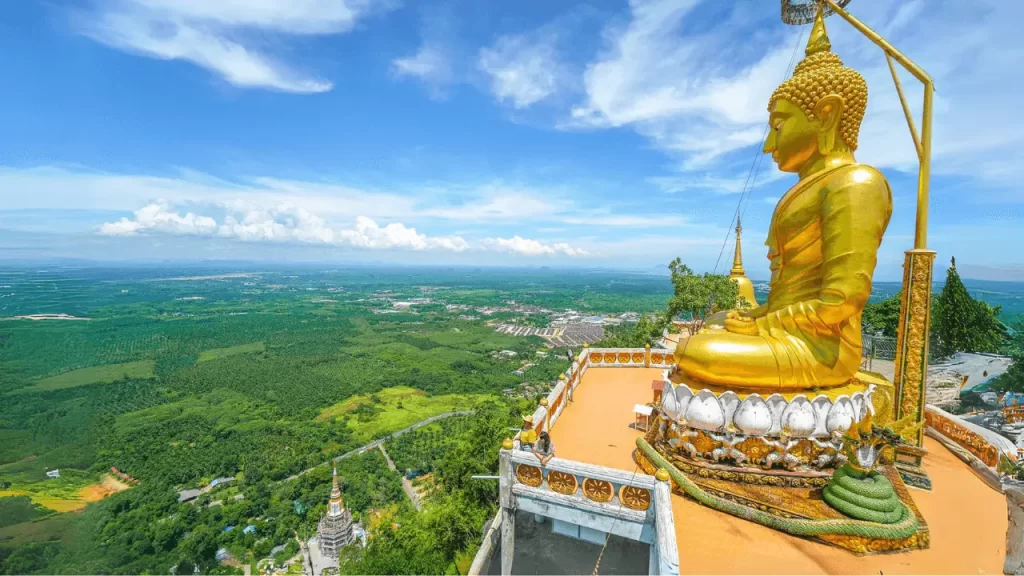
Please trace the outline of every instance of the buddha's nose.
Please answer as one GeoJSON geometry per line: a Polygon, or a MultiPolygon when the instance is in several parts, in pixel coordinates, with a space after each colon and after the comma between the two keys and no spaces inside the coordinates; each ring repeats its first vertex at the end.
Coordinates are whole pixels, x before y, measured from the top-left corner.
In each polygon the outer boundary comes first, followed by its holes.
{"type": "Polygon", "coordinates": [[[770,130],[763,147],[763,152],[768,153],[774,152],[775,146],[775,132],[770,130]]]}

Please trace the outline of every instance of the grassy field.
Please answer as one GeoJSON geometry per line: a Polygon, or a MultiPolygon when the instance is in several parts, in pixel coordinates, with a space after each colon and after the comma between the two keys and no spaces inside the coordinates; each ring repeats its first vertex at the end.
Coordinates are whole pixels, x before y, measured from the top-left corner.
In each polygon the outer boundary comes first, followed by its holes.
{"type": "Polygon", "coordinates": [[[141,360],[139,361],[90,367],[75,370],[37,380],[30,386],[19,389],[15,393],[25,393],[56,390],[99,383],[111,383],[122,379],[133,378],[152,378],[154,374],[155,362],[151,360],[141,360]]]}
{"type": "Polygon", "coordinates": [[[106,474],[101,477],[82,471],[71,469],[61,469],[59,478],[45,478],[42,468],[29,472],[25,470],[18,471],[14,465],[0,466],[0,476],[12,485],[0,491],[0,500],[12,497],[28,497],[32,504],[57,512],[68,512],[82,509],[90,502],[95,502],[109,495],[130,487],[106,474]]]}
{"type": "Polygon", "coordinates": [[[377,394],[353,396],[345,401],[323,409],[316,419],[323,420],[348,416],[348,425],[357,438],[368,441],[401,429],[430,417],[447,412],[471,409],[479,402],[488,397],[484,395],[469,394],[428,396],[422,391],[407,387],[396,387],[383,390],[377,394]]]}
{"type": "Polygon", "coordinates": [[[197,363],[200,363],[221,358],[235,355],[259,352],[265,352],[265,343],[261,341],[252,343],[229,347],[212,349],[201,352],[198,356],[197,363]]]}

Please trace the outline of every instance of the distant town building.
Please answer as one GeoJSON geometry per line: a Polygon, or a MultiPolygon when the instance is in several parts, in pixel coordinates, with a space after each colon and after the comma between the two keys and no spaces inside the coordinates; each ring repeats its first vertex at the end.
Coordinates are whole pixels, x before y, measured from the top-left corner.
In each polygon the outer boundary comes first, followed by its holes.
{"type": "Polygon", "coordinates": [[[46,472],[46,476],[49,478],[59,478],[60,476],[59,469],[55,469],[46,472]]]}
{"type": "Polygon", "coordinates": [[[351,543],[354,538],[351,513],[345,508],[335,467],[333,474],[333,483],[327,511],[319,522],[317,532],[317,542],[320,554],[326,557],[336,559],[341,548],[351,543]]]}

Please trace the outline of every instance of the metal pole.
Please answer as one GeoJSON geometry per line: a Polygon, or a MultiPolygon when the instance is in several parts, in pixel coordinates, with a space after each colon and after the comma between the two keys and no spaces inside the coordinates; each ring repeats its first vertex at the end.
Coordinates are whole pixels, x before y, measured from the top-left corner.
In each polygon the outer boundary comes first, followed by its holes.
{"type": "Polygon", "coordinates": [[[914,250],[925,250],[927,246],[927,234],[932,124],[932,108],[934,85],[930,76],[916,64],[894,47],[880,35],[836,4],[834,0],[823,0],[832,10],[882,49],[924,84],[920,149],[920,160],[914,250]]]}

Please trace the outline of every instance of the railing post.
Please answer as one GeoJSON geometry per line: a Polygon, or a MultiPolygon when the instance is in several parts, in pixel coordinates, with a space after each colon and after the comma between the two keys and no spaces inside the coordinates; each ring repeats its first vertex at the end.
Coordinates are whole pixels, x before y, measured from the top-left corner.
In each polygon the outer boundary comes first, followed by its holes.
{"type": "MultiPolygon", "coordinates": [[[[679,556],[672,510],[671,483],[670,476],[667,470],[663,468],[657,471],[654,493],[656,532],[657,561],[658,561],[657,574],[664,576],[679,576],[679,556]]],[[[654,573],[654,567],[649,570],[654,573]]]]}
{"type": "Polygon", "coordinates": [[[1003,568],[1004,574],[1024,574],[1024,486],[1014,482],[1003,483],[1003,491],[1005,495],[1007,505],[1008,523],[1006,538],[1006,554],[1003,568]]]}
{"type": "Polygon", "coordinates": [[[651,348],[650,344],[645,344],[645,367],[650,367],[651,363],[651,348]]]}
{"type": "Polygon", "coordinates": [[[515,515],[512,491],[513,477],[513,466],[510,459],[513,443],[511,439],[506,439],[503,443],[499,458],[499,492],[501,511],[501,572],[503,576],[511,575],[514,551],[515,527],[515,515]]]}

